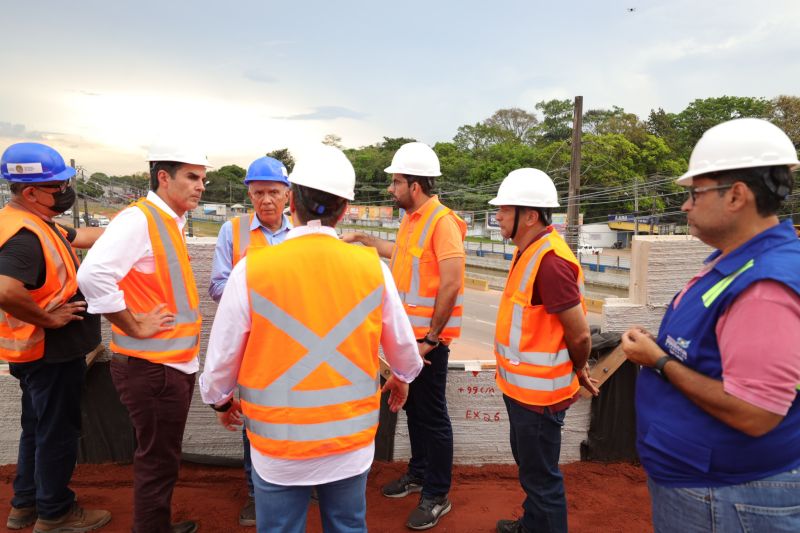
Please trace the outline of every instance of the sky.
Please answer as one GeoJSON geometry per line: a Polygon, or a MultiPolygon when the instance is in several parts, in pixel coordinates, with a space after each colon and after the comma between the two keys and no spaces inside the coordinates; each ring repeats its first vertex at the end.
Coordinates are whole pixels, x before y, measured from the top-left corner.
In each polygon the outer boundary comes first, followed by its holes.
{"type": "Polygon", "coordinates": [[[0,148],[22,140],[48,143],[89,172],[116,174],[145,171],[147,145],[160,138],[177,137],[202,147],[215,167],[233,163],[244,167],[270,150],[318,142],[331,133],[341,136],[343,145],[354,148],[379,142],[385,137],[412,137],[431,144],[452,139],[460,125],[479,123],[500,108],[519,107],[533,112],[537,101],[583,95],[584,110],[619,106],[645,119],[652,108],[678,113],[695,99],[727,95],[771,97],[800,92],[800,39],[797,32],[800,4],[797,0],[553,1],[408,0],[404,2],[295,0],[290,2],[240,0],[236,2],[141,0],[131,2],[38,0],[5,2],[0,50],[0,148]]]}

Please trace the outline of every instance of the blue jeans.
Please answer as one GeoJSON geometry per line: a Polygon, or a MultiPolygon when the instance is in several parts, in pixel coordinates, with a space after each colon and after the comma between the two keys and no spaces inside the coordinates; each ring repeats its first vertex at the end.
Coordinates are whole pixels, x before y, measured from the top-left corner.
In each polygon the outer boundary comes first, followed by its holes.
{"type": "Polygon", "coordinates": [[[249,497],[254,497],[254,486],[252,476],[252,471],[251,448],[249,438],[248,438],[245,426],[243,425],[242,433],[243,441],[243,463],[245,475],[248,487],[248,493],[249,497]]]}
{"type": "Polygon", "coordinates": [[[76,462],[81,423],[81,395],[85,377],[86,366],[84,357],[65,362],[48,363],[41,359],[36,361],[9,365],[10,373],[19,381],[22,392],[21,427],[16,476],[13,483],[14,495],[10,503],[17,508],[36,506],[39,516],[46,519],[59,518],[69,511],[75,499],[75,493],[68,487],[76,462]]]}
{"type": "Polygon", "coordinates": [[[422,495],[427,498],[443,496],[448,494],[451,484],[453,457],[453,434],[446,401],[446,390],[449,349],[446,345],[440,345],[427,354],[427,358],[432,364],[426,365],[410,385],[408,398],[404,408],[406,412],[411,450],[411,457],[408,467],[409,476],[423,481],[422,495]]]}
{"type": "Polygon", "coordinates": [[[736,485],[710,488],[673,488],[661,486],[648,478],[648,485],[652,502],[653,525],[656,533],[678,532],[687,533],[718,531],[727,533],[744,532],[765,532],[776,533],[800,531],[800,468],[759,480],[736,485]]]}
{"type": "Polygon", "coordinates": [[[547,409],[541,414],[526,408],[510,398],[503,395],[510,421],[510,442],[513,455],[518,466],[520,483],[526,494],[523,504],[524,513],[521,520],[526,532],[567,532],[567,510],[563,478],[558,466],[561,444],[561,432],[566,410],[554,413],[547,409]]]}
{"type": "MultiPolygon", "coordinates": [[[[306,518],[311,494],[312,486],[283,486],[270,483],[262,479],[257,472],[253,471],[255,490],[257,529],[258,533],[304,533],[306,529],[306,518]]],[[[324,533],[366,533],[366,498],[365,493],[368,470],[362,474],[348,478],[316,486],[323,529],[324,533]]]]}

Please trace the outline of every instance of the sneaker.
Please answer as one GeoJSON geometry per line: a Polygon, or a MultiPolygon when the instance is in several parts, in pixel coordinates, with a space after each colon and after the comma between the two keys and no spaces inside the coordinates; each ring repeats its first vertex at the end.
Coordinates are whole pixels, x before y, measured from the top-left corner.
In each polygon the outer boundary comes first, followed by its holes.
{"type": "Polygon", "coordinates": [[[396,498],[404,497],[411,493],[422,491],[422,480],[412,477],[406,473],[400,478],[387,484],[382,487],[382,494],[387,497],[396,498]]]}
{"type": "Polygon", "coordinates": [[[496,533],[526,533],[526,530],[522,524],[521,520],[517,520],[501,519],[496,524],[496,533]]]}
{"type": "Polygon", "coordinates": [[[60,518],[50,520],[39,517],[36,522],[34,528],[34,533],[81,533],[96,530],[108,523],[111,519],[111,513],[105,510],[91,510],[85,509],[74,503],[72,509],[60,518]]]}
{"type": "Polygon", "coordinates": [[[12,530],[23,529],[33,524],[37,518],[37,514],[36,507],[34,506],[18,508],[12,506],[7,519],[7,528],[12,530]]]}
{"type": "Polygon", "coordinates": [[[255,502],[253,497],[249,497],[246,503],[240,512],[239,517],[239,526],[251,527],[256,525],[256,511],[255,502]]]}
{"type": "Polygon", "coordinates": [[[442,516],[448,513],[451,509],[451,504],[446,496],[427,498],[423,496],[420,499],[419,505],[412,512],[409,516],[406,526],[411,529],[418,530],[424,530],[434,527],[442,516]]]}
{"type": "Polygon", "coordinates": [[[198,526],[197,522],[190,520],[177,523],[171,525],[171,533],[194,533],[198,530],[198,526]]]}

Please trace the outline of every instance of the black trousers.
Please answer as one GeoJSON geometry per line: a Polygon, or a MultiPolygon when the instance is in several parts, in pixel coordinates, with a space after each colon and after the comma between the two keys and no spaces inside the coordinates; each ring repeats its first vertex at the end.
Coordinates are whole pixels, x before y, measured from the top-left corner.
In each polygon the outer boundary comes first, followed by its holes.
{"type": "Polygon", "coordinates": [[[81,424],[81,394],[85,379],[85,358],[81,357],[67,362],[49,363],[42,359],[27,363],[9,363],[10,374],[19,380],[22,392],[21,427],[16,476],[13,483],[14,495],[11,501],[12,506],[19,508],[35,506],[40,517],[47,519],[56,519],[67,513],[75,500],[75,493],[68,487],[76,463],[81,424]]]}
{"type": "Polygon", "coordinates": [[[429,498],[448,494],[451,485],[453,457],[453,438],[452,427],[447,408],[446,395],[447,372],[449,356],[449,347],[441,344],[428,353],[426,357],[432,364],[424,366],[417,378],[410,385],[408,398],[404,408],[406,412],[412,456],[409,462],[408,474],[423,481],[422,495],[429,498]]]}
{"type": "Polygon", "coordinates": [[[179,471],[183,435],[195,382],[195,374],[186,374],[170,367],[134,357],[127,357],[114,353],[111,365],[112,379],[122,402],[128,410],[136,435],[137,445],[134,456],[134,506],[133,533],[169,533],[171,529],[171,499],[179,471]]]}

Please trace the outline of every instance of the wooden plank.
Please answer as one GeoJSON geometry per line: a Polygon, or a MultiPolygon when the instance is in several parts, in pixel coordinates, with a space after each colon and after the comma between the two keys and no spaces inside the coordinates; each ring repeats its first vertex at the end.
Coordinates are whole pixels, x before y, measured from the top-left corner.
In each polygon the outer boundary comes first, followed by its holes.
{"type": "MultiPolygon", "coordinates": [[[[591,369],[590,373],[592,378],[598,381],[597,385],[598,389],[615,373],[626,360],[626,358],[621,344],[610,353],[599,359],[591,369]]],[[[582,386],[579,393],[585,398],[590,398],[591,394],[582,386]]]]}

